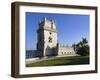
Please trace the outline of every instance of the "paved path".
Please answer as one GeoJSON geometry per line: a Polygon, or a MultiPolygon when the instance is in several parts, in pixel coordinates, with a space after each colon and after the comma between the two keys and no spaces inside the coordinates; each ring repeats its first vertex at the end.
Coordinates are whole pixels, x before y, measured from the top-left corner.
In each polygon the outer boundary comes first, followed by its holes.
{"type": "Polygon", "coordinates": [[[54,59],[59,57],[53,57],[47,58],[49,57],[45,57],[43,58],[39,59],[41,58],[36,58],[26,59],[26,64],[28,64],[38,62],[46,60],[49,60],[54,59]]]}

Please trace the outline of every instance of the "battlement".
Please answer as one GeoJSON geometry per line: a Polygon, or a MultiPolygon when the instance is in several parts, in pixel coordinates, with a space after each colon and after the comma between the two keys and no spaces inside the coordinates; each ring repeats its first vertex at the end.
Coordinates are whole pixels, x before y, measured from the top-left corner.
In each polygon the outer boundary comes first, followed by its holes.
{"type": "Polygon", "coordinates": [[[39,24],[39,27],[48,27],[54,29],[56,29],[55,20],[51,19],[53,20],[49,20],[45,17],[41,20],[40,20],[38,24],[39,24]]]}
{"type": "Polygon", "coordinates": [[[49,20],[45,17],[43,17],[43,19],[39,21],[39,24],[46,22],[56,23],[54,22],[56,21],[52,19],[50,20],[49,20]]]}
{"type": "Polygon", "coordinates": [[[59,44],[58,46],[64,48],[74,48],[71,46],[63,44],[59,44]]]}

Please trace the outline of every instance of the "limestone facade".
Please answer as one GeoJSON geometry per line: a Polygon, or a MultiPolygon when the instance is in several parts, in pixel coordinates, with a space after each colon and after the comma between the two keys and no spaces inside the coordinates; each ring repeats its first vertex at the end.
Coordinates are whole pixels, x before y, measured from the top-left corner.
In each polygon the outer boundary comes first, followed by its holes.
{"type": "Polygon", "coordinates": [[[58,50],[57,48],[58,52],[58,56],[77,56],[77,54],[75,52],[73,47],[66,45],[58,45],[58,50]]]}
{"type": "Polygon", "coordinates": [[[37,53],[39,57],[44,57],[59,56],[76,56],[76,54],[73,47],[71,46],[61,46],[58,41],[58,37],[60,36],[57,36],[57,33],[56,24],[54,20],[48,20],[45,18],[41,21],[40,21],[38,25],[39,25],[39,27],[37,31],[37,53]]]}

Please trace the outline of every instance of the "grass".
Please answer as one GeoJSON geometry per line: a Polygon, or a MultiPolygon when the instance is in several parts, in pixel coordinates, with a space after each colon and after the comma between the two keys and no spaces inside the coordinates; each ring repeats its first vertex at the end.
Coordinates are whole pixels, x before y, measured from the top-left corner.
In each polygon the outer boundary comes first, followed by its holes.
{"type": "Polygon", "coordinates": [[[43,66],[54,66],[67,65],[74,65],[85,64],[89,64],[89,57],[87,56],[75,56],[73,57],[61,57],[53,59],[47,60],[42,61],[28,64],[26,64],[26,67],[33,67],[40,66],[38,67],[43,66]]]}

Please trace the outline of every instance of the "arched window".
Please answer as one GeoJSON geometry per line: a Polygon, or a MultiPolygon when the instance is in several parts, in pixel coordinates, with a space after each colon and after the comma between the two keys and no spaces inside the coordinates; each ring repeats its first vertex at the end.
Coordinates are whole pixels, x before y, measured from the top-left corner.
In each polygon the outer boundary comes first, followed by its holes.
{"type": "Polygon", "coordinates": [[[50,35],[53,33],[49,32],[50,35]]]}
{"type": "Polygon", "coordinates": [[[49,38],[49,42],[51,43],[52,42],[52,38],[50,36],[49,38]]]}
{"type": "Polygon", "coordinates": [[[63,52],[62,53],[63,55],[63,52]]]}

